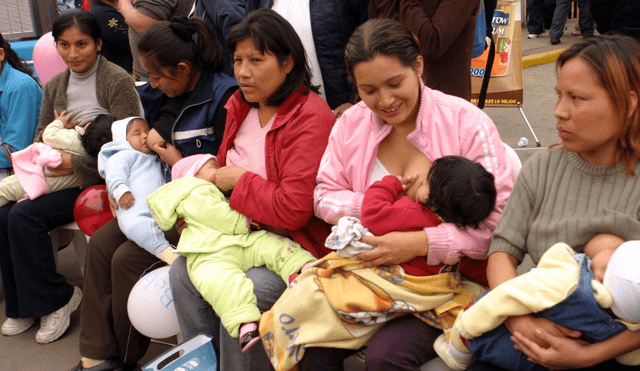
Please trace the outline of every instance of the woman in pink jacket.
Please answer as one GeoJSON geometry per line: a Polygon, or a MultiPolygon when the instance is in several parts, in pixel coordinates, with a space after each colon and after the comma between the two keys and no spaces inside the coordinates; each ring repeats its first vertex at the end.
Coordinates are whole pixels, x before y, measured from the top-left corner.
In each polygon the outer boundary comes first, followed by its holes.
{"type": "MultiPolygon", "coordinates": [[[[336,123],[320,166],[314,196],[316,215],[334,225],[343,216],[360,217],[364,193],[369,185],[387,175],[405,176],[418,175],[418,184],[425,181],[429,167],[435,159],[449,155],[463,156],[481,164],[495,176],[497,197],[495,210],[479,229],[461,229],[449,223],[415,232],[394,232],[381,236],[362,237],[362,241],[378,247],[370,251],[356,255],[356,259],[363,260],[362,267],[397,264],[416,259],[426,259],[429,264],[454,264],[464,255],[477,259],[486,259],[492,231],[496,225],[513,184],[511,165],[495,125],[488,116],[467,101],[427,88],[421,79],[424,63],[418,44],[410,31],[396,21],[375,18],[360,26],[354,33],[346,47],[345,58],[350,78],[357,88],[362,101],[346,111],[336,123]]],[[[389,323],[373,337],[367,348],[367,370],[419,370],[420,366],[436,355],[431,346],[440,331],[427,325],[413,316],[405,316],[389,323]]],[[[300,370],[343,370],[342,360],[354,351],[343,349],[307,348],[300,370]]]]}

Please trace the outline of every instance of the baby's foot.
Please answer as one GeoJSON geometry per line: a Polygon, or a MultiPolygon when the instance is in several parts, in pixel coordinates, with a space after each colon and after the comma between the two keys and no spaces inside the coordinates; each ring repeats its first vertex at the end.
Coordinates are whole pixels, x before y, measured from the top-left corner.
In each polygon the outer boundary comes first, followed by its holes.
{"type": "Polygon", "coordinates": [[[260,335],[258,329],[258,322],[252,322],[241,325],[239,332],[239,342],[242,352],[245,352],[254,345],[260,340],[260,335]]]}

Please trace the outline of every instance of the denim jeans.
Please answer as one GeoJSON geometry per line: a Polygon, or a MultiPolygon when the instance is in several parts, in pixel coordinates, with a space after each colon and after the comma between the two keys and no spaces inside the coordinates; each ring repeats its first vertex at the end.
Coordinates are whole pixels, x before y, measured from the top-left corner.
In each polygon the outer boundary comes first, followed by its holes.
{"type": "MultiPolygon", "coordinates": [[[[206,302],[194,286],[189,278],[186,266],[186,258],[180,256],[172,265],[170,271],[170,283],[183,341],[188,340],[199,334],[205,334],[214,338],[214,346],[218,355],[219,368],[223,371],[238,370],[248,371],[271,370],[271,365],[262,346],[255,346],[245,353],[241,352],[238,339],[230,336],[224,327],[220,325],[220,321],[210,304],[206,302]]],[[[286,285],[277,274],[263,266],[247,270],[246,275],[253,283],[258,305],[261,312],[269,310],[285,289],[286,285]]],[[[220,287],[221,291],[226,288],[220,287]]]]}

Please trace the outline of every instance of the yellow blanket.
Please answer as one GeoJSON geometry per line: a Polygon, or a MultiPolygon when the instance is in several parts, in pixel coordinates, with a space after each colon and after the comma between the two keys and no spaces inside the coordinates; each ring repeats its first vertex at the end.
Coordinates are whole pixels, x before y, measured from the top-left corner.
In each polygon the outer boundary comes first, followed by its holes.
{"type": "Polygon", "coordinates": [[[297,370],[297,364],[302,358],[305,347],[327,347],[357,349],[366,344],[373,334],[386,322],[403,315],[412,314],[432,325],[444,329],[452,327],[457,314],[485,288],[469,281],[461,281],[457,273],[445,273],[432,276],[419,277],[406,275],[400,266],[370,268],[362,269],[358,267],[360,261],[343,258],[336,253],[331,253],[306,270],[292,283],[270,310],[261,316],[260,331],[264,347],[276,371],[297,370]]]}

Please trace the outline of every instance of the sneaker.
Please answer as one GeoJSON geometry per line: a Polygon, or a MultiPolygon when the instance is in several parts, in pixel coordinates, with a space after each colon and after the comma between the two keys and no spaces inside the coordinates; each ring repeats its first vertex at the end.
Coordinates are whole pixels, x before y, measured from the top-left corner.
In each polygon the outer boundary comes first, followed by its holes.
{"type": "Polygon", "coordinates": [[[551,44],[554,45],[560,44],[560,42],[561,42],[559,38],[551,38],[550,41],[551,44]]]}
{"type": "Polygon", "coordinates": [[[453,370],[460,371],[466,370],[476,359],[469,353],[464,353],[454,347],[444,334],[441,334],[436,340],[433,346],[437,354],[447,365],[447,366],[453,370]]]}
{"type": "Polygon", "coordinates": [[[240,347],[242,352],[245,352],[254,345],[260,340],[260,334],[259,334],[257,322],[253,322],[241,325],[240,329],[239,338],[240,347]]]}
{"type": "Polygon", "coordinates": [[[536,39],[540,37],[542,35],[540,34],[528,34],[527,37],[529,39],[536,39]]]}
{"type": "Polygon", "coordinates": [[[34,322],[35,322],[35,318],[8,318],[3,324],[1,330],[2,334],[6,336],[10,336],[17,335],[26,331],[33,326],[34,322]]]}
{"type": "Polygon", "coordinates": [[[70,314],[77,309],[81,301],[82,295],[80,288],[74,286],[74,292],[71,298],[67,304],[61,308],[47,315],[41,317],[41,321],[40,328],[36,335],[36,341],[41,344],[44,344],[52,342],[58,339],[68,329],[70,322],[70,314]]]}

